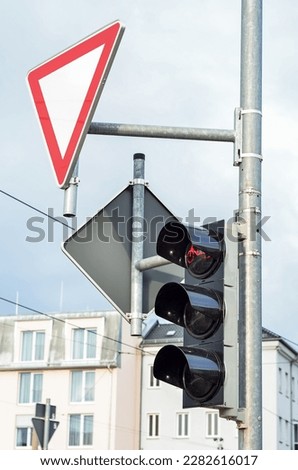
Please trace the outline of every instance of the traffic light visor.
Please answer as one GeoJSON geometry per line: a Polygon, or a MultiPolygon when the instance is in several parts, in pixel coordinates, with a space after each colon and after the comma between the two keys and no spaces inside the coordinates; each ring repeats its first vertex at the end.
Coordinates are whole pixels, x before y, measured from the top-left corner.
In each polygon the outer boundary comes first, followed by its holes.
{"type": "Polygon", "coordinates": [[[185,391],[190,398],[201,404],[213,398],[217,393],[223,382],[224,370],[220,360],[214,352],[199,349],[183,347],[178,347],[171,345],[167,345],[158,352],[155,359],[153,371],[155,377],[160,380],[185,390],[185,391]]]}
{"type": "Polygon", "coordinates": [[[208,288],[175,283],[168,283],[161,288],[157,295],[155,305],[155,312],[158,316],[178,325],[186,328],[189,334],[196,338],[203,339],[207,338],[217,330],[223,320],[223,303],[220,294],[208,288]]]}

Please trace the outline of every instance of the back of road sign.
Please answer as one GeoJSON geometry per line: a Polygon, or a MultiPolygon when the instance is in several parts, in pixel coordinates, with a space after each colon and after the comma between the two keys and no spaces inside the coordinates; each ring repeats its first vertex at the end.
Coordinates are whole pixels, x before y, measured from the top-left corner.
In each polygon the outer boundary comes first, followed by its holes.
{"type": "MultiPolygon", "coordinates": [[[[119,312],[124,316],[130,312],[131,292],[131,254],[132,236],[141,237],[144,241],[144,258],[156,256],[156,243],[158,235],[165,222],[176,217],[155,197],[155,195],[145,186],[144,215],[144,233],[132,234],[132,211],[133,187],[129,185],[74,234],[63,243],[62,250],[119,312]]],[[[157,292],[164,283],[172,281],[180,282],[184,275],[184,270],[180,267],[173,264],[147,270],[143,274],[143,313],[147,313],[153,309],[157,292]]]]}
{"type": "Polygon", "coordinates": [[[117,21],[100,30],[40,65],[30,71],[27,78],[32,96],[58,185],[62,188],[67,187],[72,174],[106,80],[119,44],[124,31],[124,26],[117,21]]]}

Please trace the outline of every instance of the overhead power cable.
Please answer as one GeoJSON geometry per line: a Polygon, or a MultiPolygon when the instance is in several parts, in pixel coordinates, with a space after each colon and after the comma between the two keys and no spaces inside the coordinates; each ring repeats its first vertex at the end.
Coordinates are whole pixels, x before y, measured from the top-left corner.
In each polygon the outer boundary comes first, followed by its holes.
{"type": "Polygon", "coordinates": [[[39,213],[56,222],[58,222],[68,228],[72,230],[75,230],[75,228],[66,223],[60,218],[56,218],[47,213],[20,199],[7,192],[0,190],[0,193],[4,194],[5,196],[9,197],[14,200],[27,207],[39,213]]]}
{"type": "MultiPolygon", "coordinates": [[[[19,303],[15,301],[0,296],[0,300],[18,307],[24,308],[24,309],[34,313],[39,314],[54,320],[59,321],[63,323],[71,326],[78,329],[78,325],[70,322],[62,318],[57,317],[54,315],[48,314],[36,309],[27,306],[19,303]]],[[[92,332],[92,330],[89,331],[96,335],[102,337],[111,341],[130,348],[137,351],[142,352],[144,352],[143,349],[123,342],[114,338],[109,337],[96,332],[92,332]]],[[[155,355],[148,352],[146,352],[146,355],[155,355]]]]}

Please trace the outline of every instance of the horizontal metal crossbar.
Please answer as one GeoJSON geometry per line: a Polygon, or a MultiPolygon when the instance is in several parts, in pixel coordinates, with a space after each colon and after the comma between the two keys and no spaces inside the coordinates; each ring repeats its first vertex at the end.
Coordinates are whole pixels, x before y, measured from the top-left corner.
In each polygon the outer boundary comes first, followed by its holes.
{"type": "Polygon", "coordinates": [[[157,138],[191,140],[214,141],[231,142],[235,142],[235,130],[223,129],[211,129],[197,128],[177,127],[165,126],[143,125],[139,125],[115,123],[102,123],[92,122],[88,131],[89,134],[109,135],[118,136],[144,137],[157,138]]]}

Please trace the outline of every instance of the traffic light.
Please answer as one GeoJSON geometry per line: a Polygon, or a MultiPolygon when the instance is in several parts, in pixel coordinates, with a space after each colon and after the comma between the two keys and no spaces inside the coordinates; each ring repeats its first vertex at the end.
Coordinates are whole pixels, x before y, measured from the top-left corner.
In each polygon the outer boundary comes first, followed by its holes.
{"type": "Polygon", "coordinates": [[[158,292],[155,303],[155,314],[184,328],[184,341],[182,347],[167,345],[158,352],[154,364],[154,375],[158,379],[183,389],[183,404],[184,408],[197,406],[214,407],[222,410],[222,416],[233,418],[237,417],[238,399],[238,298],[237,294],[238,276],[238,244],[232,233],[232,223],[229,227],[224,221],[214,222],[202,227],[187,227],[176,221],[170,221],[162,228],[157,241],[157,253],[169,261],[185,268],[185,282],[180,284],[172,282],[164,285],[158,292]]]}

